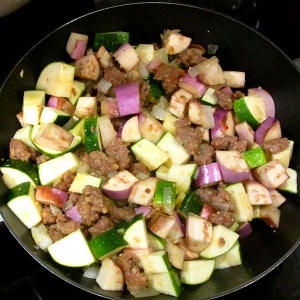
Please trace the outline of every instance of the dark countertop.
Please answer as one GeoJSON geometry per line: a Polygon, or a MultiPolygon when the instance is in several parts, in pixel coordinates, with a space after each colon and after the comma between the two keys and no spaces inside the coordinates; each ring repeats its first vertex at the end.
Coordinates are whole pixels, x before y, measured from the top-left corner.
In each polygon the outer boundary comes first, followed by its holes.
{"type": "MultiPolygon", "coordinates": [[[[97,0],[95,5],[94,1],[84,0],[73,0],[71,4],[67,1],[61,0],[41,1],[33,0],[27,5],[11,15],[0,18],[1,40],[0,55],[1,59],[0,66],[0,83],[2,83],[9,72],[20,58],[45,35],[59,26],[76,17],[98,8],[127,1],[107,0],[97,0]]],[[[65,283],[46,270],[27,254],[13,237],[3,223],[0,223],[0,231],[1,241],[0,254],[4,261],[1,265],[0,278],[0,299],[4,300],[24,298],[33,300],[38,299],[55,299],[58,290],[63,290],[67,298],[93,300],[101,298],[86,293],[65,283]],[[6,257],[13,258],[13,265],[10,259],[5,262],[6,257]]],[[[285,5],[273,3],[269,6],[270,1],[260,0],[229,0],[225,1],[217,0],[190,0],[185,2],[201,5],[227,13],[256,28],[275,43],[293,59],[300,57],[300,2],[296,0],[286,0],[285,5]]],[[[253,297],[258,296],[262,299],[300,299],[300,247],[298,247],[283,263],[258,281],[222,299],[239,299],[243,297],[253,297]]]]}

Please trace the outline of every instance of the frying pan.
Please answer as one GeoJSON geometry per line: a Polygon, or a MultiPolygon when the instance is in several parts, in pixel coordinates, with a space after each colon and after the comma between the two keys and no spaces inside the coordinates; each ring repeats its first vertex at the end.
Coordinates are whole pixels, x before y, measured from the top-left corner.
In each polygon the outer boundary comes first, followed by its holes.
{"type": "MultiPolygon", "coordinates": [[[[300,73],[296,66],[285,53],[269,40],[253,29],[240,22],[222,14],[196,6],[163,2],[140,2],[106,8],[87,14],[68,23],[48,35],[23,56],[8,76],[1,88],[0,93],[1,112],[0,117],[0,158],[7,158],[9,139],[20,126],[14,115],[21,110],[23,90],[34,89],[38,74],[46,64],[58,60],[69,61],[65,49],[65,44],[71,31],[86,33],[92,37],[95,32],[116,31],[130,31],[132,43],[147,43],[159,40],[159,34],[166,29],[180,29],[185,34],[193,38],[194,42],[204,45],[218,44],[217,54],[223,68],[229,70],[242,70],[246,72],[246,87],[264,86],[275,98],[277,116],[281,123],[283,135],[295,141],[295,145],[291,165],[299,173],[298,169],[300,160],[299,148],[300,142],[300,73]]],[[[280,228],[276,230],[270,228],[258,221],[253,222],[253,233],[240,241],[243,265],[215,271],[209,281],[201,285],[186,287],[180,299],[212,299],[230,294],[258,280],[282,263],[298,246],[300,241],[300,206],[299,195],[286,194],[288,200],[281,208],[281,217],[280,228]]],[[[110,292],[101,290],[94,280],[83,278],[81,270],[66,268],[58,265],[43,251],[36,249],[29,231],[15,216],[6,205],[8,190],[1,180],[0,185],[0,211],[6,225],[12,234],[24,249],[41,265],[58,277],[76,287],[89,293],[109,299],[134,299],[128,292],[110,292]]],[[[161,295],[155,299],[172,299],[172,297],[161,295]]]]}

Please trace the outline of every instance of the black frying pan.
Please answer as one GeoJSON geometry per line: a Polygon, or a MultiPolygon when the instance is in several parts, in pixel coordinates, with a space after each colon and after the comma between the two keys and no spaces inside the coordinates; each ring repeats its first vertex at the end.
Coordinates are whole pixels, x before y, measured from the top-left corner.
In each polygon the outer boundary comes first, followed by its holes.
{"type": "MultiPolygon", "coordinates": [[[[100,10],[81,17],[59,28],[47,36],[27,53],[18,63],[7,78],[0,91],[1,112],[0,117],[0,158],[7,158],[9,139],[19,127],[15,114],[21,110],[23,90],[34,89],[38,74],[47,63],[57,60],[69,60],[65,51],[65,44],[71,30],[92,35],[96,32],[124,30],[131,33],[132,42],[151,42],[158,39],[163,30],[177,28],[200,44],[219,44],[217,55],[224,69],[242,70],[246,71],[246,87],[262,86],[271,92],[276,102],[277,116],[280,119],[284,135],[295,141],[294,154],[291,167],[298,169],[300,158],[299,150],[300,140],[300,73],[294,64],[281,50],[259,33],[245,25],[221,14],[197,7],[170,3],[147,2],[124,5],[100,10]],[[20,76],[22,70],[23,77],[20,76]]],[[[286,195],[288,200],[281,209],[282,213],[280,228],[275,231],[259,223],[254,223],[254,233],[241,241],[243,265],[228,269],[215,271],[211,279],[202,285],[186,288],[182,295],[182,299],[209,299],[224,296],[252,283],[271,271],[290,255],[300,242],[300,204],[298,195],[286,195]]],[[[94,280],[84,279],[81,271],[62,267],[54,263],[46,253],[36,249],[30,233],[6,206],[7,190],[1,180],[0,185],[0,211],[7,226],[13,235],[26,251],[43,266],[63,280],[90,293],[110,299],[129,299],[134,298],[127,293],[102,291],[94,280]]],[[[173,298],[162,295],[155,299],[173,298]]]]}

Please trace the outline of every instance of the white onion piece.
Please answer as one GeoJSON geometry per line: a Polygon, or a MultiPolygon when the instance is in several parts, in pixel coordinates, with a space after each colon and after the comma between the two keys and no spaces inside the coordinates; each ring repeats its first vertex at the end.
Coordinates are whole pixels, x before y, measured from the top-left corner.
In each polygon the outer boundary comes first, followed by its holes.
{"type": "Polygon", "coordinates": [[[78,223],[82,223],[82,218],[79,212],[78,213],[78,209],[76,205],[72,207],[67,210],[66,211],[65,213],[67,217],[68,217],[74,221],[78,223]]]}
{"type": "Polygon", "coordinates": [[[251,179],[251,173],[245,160],[240,152],[236,150],[222,151],[218,150],[217,152],[216,150],[216,160],[219,165],[222,177],[224,182],[229,183],[233,183],[240,182],[251,179]]]}
{"type": "Polygon", "coordinates": [[[97,90],[103,93],[103,94],[107,94],[112,86],[113,84],[109,81],[104,78],[100,78],[102,79],[98,82],[97,86],[97,90]]]}
{"type": "Polygon", "coordinates": [[[208,105],[201,105],[201,111],[202,121],[203,119],[202,125],[203,129],[210,129],[214,127],[215,125],[214,120],[214,116],[215,108],[212,107],[208,105]]]}
{"type": "Polygon", "coordinates": [[[136,298],[140,298],[156,296],[160,295],[160,292],[157,290],[151,287],[144,287],[144,288],[133,290],[130,291],[130,294],[134,296],[136,298]]]}
{"type": "Polygon", "coordinates": [[[222,180],[222,178],[218,163],[214,162],[209,164],[203,165],[198,167],[197,176],[193,183],[195,188],[211,185],[215,184],[222,180]]]}
{"type": "Polygon", "coordinates": [[[188,73],[191,77],[195,77],[199,75],[199,72],[197,64],[196,66],[194,66],[188,69],[188,73]]]}
{"type": "Polygon", "coordinates": [[[262,98],[265,105],[266,115],[267,116],[275,117],[275,113],[276,113],[274,100],[270,93],[266,90],[260,87],[256,87],[258,88],[252,88],[248,89],[248,94],[251,95],[257,95],[261,97],[262,98]]]}
{"type": "Polygon", "coordinates": [[[116,86],[115,90],[117,102],[118,104],[119,115],[122,117],[127,115],[136,114],[140,112],[140,101],[139,88],[139,84],[136,82],[132,82],[134,83],[129,83],[123,84],[116,86]]]}
{"type": "Polygon", "coordinates": [[[88,266],[83,268],[83,277],[92,279],[96,279],[99,272],[100,266],[98,265],[94,265],[96,266],[88,266]]]}
{"type": "Polygon", "coordinates": [[[211,137],[223,137],[227,135],[229,135],[233,136],[235,132],[234,122],[232,112],[229,110],[224,110],[220,108],[218,108],[214,113],[214,122],[215,126],[211,129],[211,137]]]}
{"type": "Polygon", "coordinates": [[[147,70],[147,66],[146,64],[141,62],[140,64],[139,62],[138,68],[139,72],[142,77],[143,78],[147,78],[149,77],[149,73],[150,73],[148,69],[147,70]]]}
{"type": "Polygon", "coordinates": [[[199,98],[203,96],[207,89],[207,86],[203,83],[201,81],[198,77],[194,77],[190,76],[187,72],[187,74],[181,78],[178,85],[179,87],[184,89],[194,95],[195,98],[199,98]]]}
{"type": "Polygon", "coordinates": [[[262,122],[256,130],[255,133],[255,141],[261,146],[263,142],[274,138],[278,138],[282,136],[281,132],[281,128],[279,120],[276,119],[270,116],[267,119],[262,122]]]}
{"type": "Polygon", "coordinates": [[[252,232],[252,227],[250,222],[245,222],[241,224],[237,231],[237,232],[241,238],[245,237],[251,234],[252,232]]]}

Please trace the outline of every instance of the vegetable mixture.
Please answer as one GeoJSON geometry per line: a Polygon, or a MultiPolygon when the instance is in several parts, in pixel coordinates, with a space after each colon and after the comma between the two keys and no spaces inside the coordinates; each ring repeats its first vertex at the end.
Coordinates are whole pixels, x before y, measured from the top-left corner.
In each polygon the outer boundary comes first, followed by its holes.
{"type": "Polygon", "coordinates": [[[93,38],[81,33],[71,32],[65,49],[70,57],[69,62],[55,61],[44,67],[37,80],[35,89],[24,91],[22,110],[16,115],[21,125],[10,140],[9,157],[0,167],[2,178],[9,190],[8,206],[30,231],[37,246],[48,253],[60,265],[83,269],[83,276],[95,279],[101,289],[113,291],[127,291],[136,297],[163,294],[179,297],[185,285],[200,284],[210,279],[214,271],[242,264],[239,240],[252,232],[251,221],[257,219],[276,230],[280,224],[280,207],[286,200],[285,193],[297,193],[296,171],[290,167],[294,141],[282,136],[280,121],[276,118],[274,101],[270,92],[261,87],[246,88],[246,73],[239,70],[223,70],[216,53],[209,53],[203,45],[196,44],[179,30],[167,30],[160,34],[160,43],[131,44],[129,32],[97,32],[93,38]]]}

